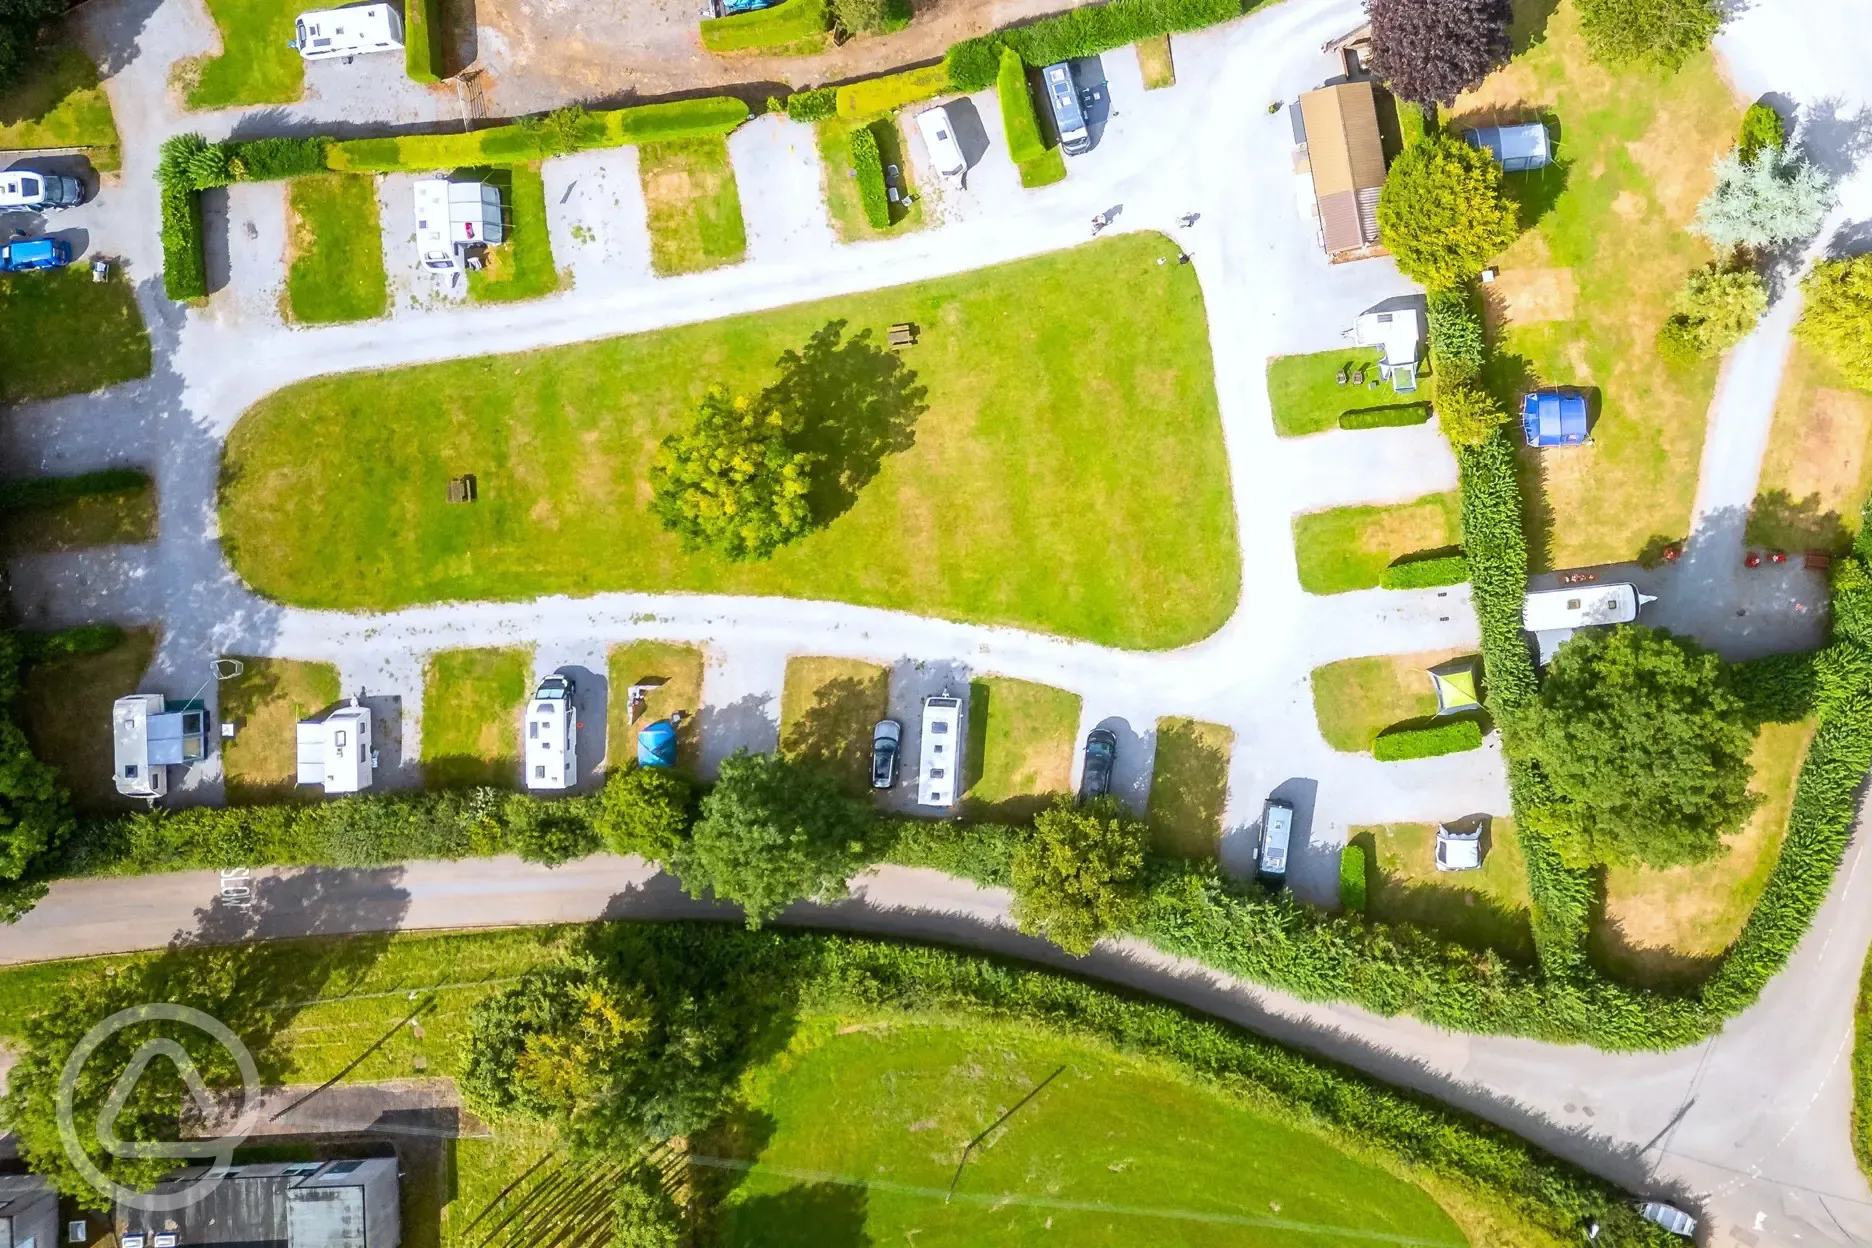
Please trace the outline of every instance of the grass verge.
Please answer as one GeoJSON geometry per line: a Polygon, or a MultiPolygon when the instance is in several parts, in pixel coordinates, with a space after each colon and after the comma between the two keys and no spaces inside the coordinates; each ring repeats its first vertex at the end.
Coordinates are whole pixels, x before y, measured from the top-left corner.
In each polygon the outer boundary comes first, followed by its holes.
{"type": "Polygon", "coordinates": [[[157,524],[157,502],[154,481],[138,472],[124,472],[125,484],[115,485],[119,473],[110,471],[85,478],[63,478],[58,481],[95,481],[97,485],[110,484],[115,488],[99,489],[88,483],[83,493],[75,491],[37,503],[30,500],[0,509],[0,559],[23,553],[50,553],[154,540],[157,524]]]}
{"type": "Polygon", "coordinates": [[[507,181],[502,193],[509,212],[507,241],[489,249],[486,268],[468,273],[470,298],[482,302],[510,302],[540,297],[561,289],[565,282],[553,263],[543,181],[538,164],[528,164],[494,172],[494,181],[507,181]]]}
{"type": "Polygon", "coordinates": [[[425,670],[422,728],[422,769],[425,783],[433,787],[512,786],[520,766],[519,719],[531,682],[531,653],[524,648],[446,650],[431,656],[425,670]]]}
{"type": "Polygon", "coordinates": [[[1759,483],[1746,530],[1749,544],[1787,551],[1822,549],[1841,555],[1849,548],[1872,482],[1872,393],[1855,388],[1826,358],[1797,342],[1791,351],[1783,377],[1759,483]]]}
{"type": "Polygon", "coordinates": [[[829,16],[825,0],[783,0],[778,4],[764,9],[717,18],[704,19],[700,24],[700,35],[703,45],[708,51],[719,54],[754,51],[767,55],[814,55],[824,50],[828,39],[829,16]]]}
{"type": "Polygon", "coordinates": [[[911,232],[928,224],[922,200],[909,178],[910,166],[904,152],[903,134],[894,115],[865,122],[834,117],[815,123],[815,139],[820,158],[828,216],[841,243],[911,232]],[[891,225],[880,231],[866,221],[852,169],[849,145],[852,131],[868,126],[877,142],[882,163],[897,166],[899,189],[913,197],[910,203],[891,204],[891,225]]]}
{"type": "Polygon", "coordinates": [[[243,673],[218,685],[221,721],[238,723],[236,739],[222,742],[221,749],[228,799],[235,804],[277,801],[292,796],[296,787],[297,763],[296,729],[298,722],[339,701],[341,694],[338,669],[329,663],[268,658],[242,658],[243,673]]]}
{"type": "Polygon", "coordinates": [[[1412,654],[1363,657],[1337,661],[1313,669],[1310,680],[1317,720],[1323,737],[1333,749],[1350,753],[1368,752],[1381,730],[1401,722],[1435,715],[1438,704],[1427,669],[1464,654],[1460,649],[1412,654]]]}
{"type": "Polygon", "coordinates": [[[1404,823],[1350,827],[1347,841],[1367,854],[1367,916],[1376,921],[1419,924],[1475,949],[1490,949],[1528,962],[1534,957],[1525,864],[1512,818],[1494,818],[1485,832],[1483,865],[1474,871],[1442,872],[1435,869],[1434,855],[1436,824],[1404,823]]]}
{"type": "Polygon", "coordinates": [[[34,56],[26,70],[0,98],[0,149],[29,149],[75,146],[90,149],[92,166],[102,173],[118,168],[120,139],[108,99],[100,85],[97,67],[76,43],[56,43],[34,56]]]}
{"type": "Polygon", "coordinates": [[[1453,547],[1460,543],[1460,512],[1457,492],[1451,491],[1400,504],[1351,506],[1298,515],[1292,520],[1300,583],[1309,593],[1331,594],[1379,586],[1386,566],[1400,557],[1453,547]]]}
{"type": "Polygon", "coordinates": [[[1050,794],[1070,792],[1072,766],[1082,703],[1078,694],[1037,683],[992,676],[971,681],[967,726],[969,737],[965,771],[970,782],[963,796],[969,817],[1012,824],[1029,820],[1046,805],[1050,794]]]}
{"type": "Polygon", "coordinates": [[[135,692],[152,662],[157,636],[149,630],[127,630],[115,648],[96,654],[65,657],[29,664],[23,674],[22,723],[36,756],[56,768],[80,812],[100,813],[133,809],[136,804],[116,792],[113,781],[115,772],[110,709],[117,698],[135,692]]]}
{"type": "Polygon", "coordinates": [[[6,360],[0,371],[0,405],[86,392],[150,375],[152,364],[151,342],[128,279],[119,268],[108,281],[97,283],[82,264],[54,270],[0,274],[0,341],[6,342],[6,360]]]}
{"type": "Polygon", "coordinates": [[[1144,87],[1148,90],[1167,88],[1175,85],[1175,75],[1170,38],[1167,34],[1139,40],[1135,45],[1144,87]]]}
{"type": "Polygon", "coordinates": [[[646,204],[654,272],[665,277],[739,262],[746,253],[746,237],[738,190],[725,139],[705,138],[639,146],[639,175],[646,204]]]}
{"type": "Polygon", "coordinates": [[[1302,436],[1339,428],[1341,414],[1392,407],[1403,401],[1387,384],[1358,387],[1337,382],[1339,371],[1362,371],[1367,384],[1377,378],[1377,348],[1353,347],[1317,353],[1276,357],[1268,362],[1267,379],[1276,433],[1283,437],[1302,436]]]}
{"type": "Polygon", "coordinates": [[[190,110],[211,110],[238,106],[290,103],[302,98],[304,73],[302,56],[287,44],[294,38],[294,19],[306,6],[293,0],[206,0],[209,13],[220,33],[223,52],[189,58],[176,63],[171,72],[172,81],[181,91],[190,110]]]}
{"type": "Polygon", "coordinates": [[[389,302],[375,179],[369,175],[331,174],[293,179],[289,184],[291,256],[287,284],[290,317],[302,323],[332,323],[376,318],[387,314],[389,302]]]}
{"type": "Polygon", "coordinates": [[[684,719],[678,726],[678,767],[693,774],[700,766],[699,726],[705,656],[700,648],[686,644],[643,641],[614,646],[608,655],[607,767],[619,768],[636,757],[636,731],[678,711],[684,712],[684,719]],[[628,692],[631,685],[654,680],[664,682],[646,694],[643,711],[634,725],[630,718],[628,692]]]}
{"type": "Polygon", "coordinates": [[[1234,735],[1226,726],[1183,718],[1164,718],[1157,721],[1153,773],[1147,813],[1156,851],[1171,856],[1199,858],[1215,856],[1227,799],[1229,767],[1234,735]]]}
{"type": "Polygon", "coordinates": [[[849,793],[860,795],[870,792],[870,754],[874,725],[888,715],[889,668],[863,661],[820,657],[793,657],[787,663],[781,703],[780,750],[795,758],[819,763],[833,773],[849,793]]]}

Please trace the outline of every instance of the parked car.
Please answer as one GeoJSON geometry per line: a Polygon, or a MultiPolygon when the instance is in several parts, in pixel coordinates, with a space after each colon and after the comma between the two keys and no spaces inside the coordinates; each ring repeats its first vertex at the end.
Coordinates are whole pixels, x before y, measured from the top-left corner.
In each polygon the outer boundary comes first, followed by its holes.
{"type": "Polygon", "coordinates": [[[1084,745],[1084,759],[1082,779],[1079,796],[1082,802],[1107,796],[1110,792],[1118,742],[1117,736],[1111,729],[1093,729],[1089,734],[1084,745]]]}
{"type": "Polygon", "coordinates": [[[1641,1217],[1686,1238],[1693,1238],[1697,1225],[1696,1219],[1689,1214],[1671,1205],[1661,1202],[1643,1202],[1638,1208],[1641,1217]]]}
{"type": "Polygon", "coordinates": [[[945,108],[936,106],[917,113],[915,119],[935,170],[942,182],[953,189],[962,189],[967,171],[966,159],[956,138],[951,120],[945,108]]]}
{"type": "Polygon", "coordinates": [[[1469,831],[1454,829],[1446,825],[1439,825],[1435,848],[1435,870],[1440,871],[1461,871],[1479,869],[1481,865],[1481,830],[1479,826],[1469,831]]]}
{"type": "Polygon", "coordinates": [[[1264,802],[1260,843],[1257,852],[1256,878],[1264,884],[1276,888],[1283,886],[1287,872],[1294,811],[1292,804],[1282,799],[1270,798],[1264,802]]]}
{"type": "Polygon", "coordinates": [[[61,268],[71,263],[70,246],[61,240],[41,238],[14,242],[0,246],[0,273],[61,268]]]}
{"type": "Polygon", "coordinates": [[[1076,156],[1090,150],[1091,141],[1080,96],[1073,79],[1069,62],[1059,62],[1044,68],[1042,75],[1063,153],[1076,156]]]}
{"type": "Polygon", "coordinates": [[[901,725],[895,720],[887,719],[878,722],[874,727],[871,766],[871,781],[873,789],[886,790],[895,785],[901,746],[901,725]]]}
{"type": "Polygon", "coordinates": [[[83,185],[73,177],[30,170],[9,170],[0,174],[0,211],[44,211],[76,206],[83,200],[83,185]]]}

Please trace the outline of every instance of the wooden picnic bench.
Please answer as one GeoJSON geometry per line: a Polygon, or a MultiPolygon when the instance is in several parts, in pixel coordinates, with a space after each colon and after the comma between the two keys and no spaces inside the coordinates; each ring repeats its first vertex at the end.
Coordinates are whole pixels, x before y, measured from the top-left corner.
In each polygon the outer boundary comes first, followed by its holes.
{"type": "Polygon", "coordinates": [[[477,498],[476,480],[474,474],[464,474],[450,479],[448,486],[448,503],[474,503],[477,498]]]}
{"type": "Polygon", "coordinates": [[[916,336],[914,326],[909,323],[898,323],[890,326],[888,330],[888,340],[891,346],[895,347],[916,345],[916,336]]]}

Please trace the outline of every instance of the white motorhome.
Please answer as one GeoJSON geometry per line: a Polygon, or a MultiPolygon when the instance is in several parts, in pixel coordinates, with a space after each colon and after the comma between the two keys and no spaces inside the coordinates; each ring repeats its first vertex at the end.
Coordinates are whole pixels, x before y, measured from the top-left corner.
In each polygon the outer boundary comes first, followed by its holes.
{"type": "Polygon", "coordinates": [[[918,797],[918,804],[925,806],[946,808],[955,805],[963,761],[963,744],[961,736],[961,699],[946,694],[925,698],[922,716],[918,797]]]}
{"type": "Polygon", "coordinates": [[[172,710],[162,694],[136,694],[117,699],[112,705],[113,765],[115,788],[126,796],[153,799],[167,795],[168,767],[191,765],[207,757],[207,712],[198,701],[187,701],[172,710]]]}
{"type": "Polygon", "coordinates": [[[944,184],[961,190],[967,170],[967,164],[955,135],[953,126],[945,108],[937,105],[916,114],[916,124],[928,150],[935,170],[944,184]]]}
{"type": "Polygon", "coordinates": [[[371,712],[353,697],[347,704],[333,709],[324,716],[299,721],[296,733],[297,766],[296,778],[298,785],[320,785],[327,794],[356,793],[371,787],[379,758],[374,748],[371,712]]]}
{"type": "Polygon", "coordinates": [[[1582,627],[1628,623],[1636,621],[1641,606],[1655,600],[1653,596],[1639,594],[1634,585],[1626,582],[1529,592],[1525,597],[1523,614],[1524,628],[1536,632],[1577,629],[1582,627]]]}
{"type": "Polygon", "coordinates": [[[528,788],[536,790],[566,790],[577,784],[577,719],[573,683],[564,676],[555,675],[545,678],[527,705],[524,727],[525,782],[528,788]]]}
{"type": "Polygon", "coordinates": [[[431,271],[460,271],[464,250],[478,244],[496,245],[505,240],[499,188],[482,182],[454,182],[444,177],[416,181],[413,191],[416,226],[415,237],[419,264],[431,271]]]}
{"type": "Polygon", "coordinates": [[[402,19],[397,7],[380,3],[343,8],[309,11],[298,15],[295,24],[296,37],[291,43],[307,61],[347,57],[374,52],[399,51],[405,46],[402,19]]]}

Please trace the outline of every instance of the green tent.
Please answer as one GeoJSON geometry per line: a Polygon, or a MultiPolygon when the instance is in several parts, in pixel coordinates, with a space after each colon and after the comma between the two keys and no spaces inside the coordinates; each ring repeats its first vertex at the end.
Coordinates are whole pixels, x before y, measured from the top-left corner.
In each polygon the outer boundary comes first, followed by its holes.
{"type": "Polygon", "coordinates": [[[1438,702],[1438,715],[1481,709],[1477,687],[1477,665],[1472,661],[1460,661],[1429,670],[1438,702]]]}

